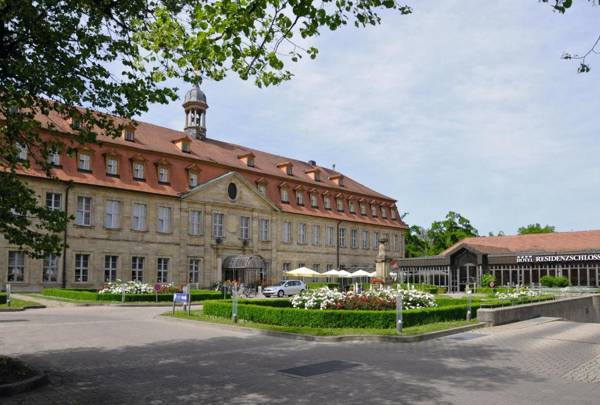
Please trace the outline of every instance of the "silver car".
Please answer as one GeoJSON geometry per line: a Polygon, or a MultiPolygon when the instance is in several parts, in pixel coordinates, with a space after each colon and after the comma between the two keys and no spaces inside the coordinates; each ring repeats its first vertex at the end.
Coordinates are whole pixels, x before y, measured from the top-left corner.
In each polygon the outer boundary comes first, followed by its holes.
{"type": "Polygon", "coordinates": [[[262,292],[264,296],[269,297],[276,295],[277,297],[292,296],[300,293],[306,290],[306,285],[303,281],[297,280],[285,280],[273,285],[265,288],[262,292]]]}

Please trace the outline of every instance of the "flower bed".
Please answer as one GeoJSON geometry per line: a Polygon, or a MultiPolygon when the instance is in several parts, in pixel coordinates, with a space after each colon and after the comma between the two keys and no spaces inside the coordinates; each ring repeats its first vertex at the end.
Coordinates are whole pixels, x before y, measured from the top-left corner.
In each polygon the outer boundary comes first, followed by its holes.
{"type": "MultiPolygon", "coordinates": [[[[124,282],[117,280],[116,282],[112,282],[105,285],[104,288],[98,291],[98,294],[121,294],[124,292],[127,294],[149,294],[159,292],[162,287],[162,284],[157,284],[156,287],[150,284],[137,281],[132,281],[124,282]]],[[[174,284],[166,285],[168,290],[169,287],[174,288],[174,284]]],[[[178,292],[176,291],[170,291],[173,292],[178,292]]]]}
{"type": "Polygon", "coordinates": [[[495,295],[496,298],[500,300],[512,300],[524,298],[536,297],[542,295],[538,292],[534,291],[527,288],[521,288],[523,289],[504,292],[497,292],[495,295]]]}
{"type": "MultiPolygon", "coordinates": [[[[317,309],[372,310],[388,310],[396,308],[396,299],[398,294],[398,290],[386,289],[368,290],[361,293],[347,292],[340,292],[336,290],[331,290],[326,287],[312,291],[308,291],[296,296],[292,300],[292,305],[294,308],[317,309]]],[[[403,309],[410,309],[432,307],[436,306],[435,299],[433,295],[429,293],[413,289],[401,290],[403,298],[403,309]]]]}
{"type": "MultiPolygon", "coordinates": [[[[396,310],[344,310],[287,308],[278,303],[277,307],[268,305],[269,301],[265,300],[257,305],[256,300],[245,300],[238,303],[238,319],[240,319],[264,324],[321,328],[394,328],[396,321],[396,310]]],[[[457,306],[432,307],[407,310],[403,311],[403,323],[405,327],[452,320],[461,320],[466,319],[467,305],[455,305],[457,306]]],[[[203,309],[205,315],[231,319],[232,306],[229,300],[205,301],[203,309]]],[[[472,310],[476,311],[477,305],[474,305],[472,310]]]]}

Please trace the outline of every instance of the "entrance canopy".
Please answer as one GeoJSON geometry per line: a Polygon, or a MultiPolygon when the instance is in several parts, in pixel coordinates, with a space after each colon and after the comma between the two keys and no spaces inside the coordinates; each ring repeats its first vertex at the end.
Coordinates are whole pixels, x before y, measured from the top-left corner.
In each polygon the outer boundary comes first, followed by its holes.
{"type": "Polygon", "coordinates": [[[253,284],[258,282],[263,279],[266,266],[264,259],[260,256],[256,255],[233,255],[225,258],[222,263],[223,277],[223,281],[238,281],[247,284],[253,284]]]}

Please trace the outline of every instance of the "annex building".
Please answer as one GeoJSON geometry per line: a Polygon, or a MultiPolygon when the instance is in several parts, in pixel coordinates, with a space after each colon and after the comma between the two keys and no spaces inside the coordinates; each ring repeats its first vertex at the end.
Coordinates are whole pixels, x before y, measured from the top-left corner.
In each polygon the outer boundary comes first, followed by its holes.
{"type": "MultiPolygon", "coordinates": [[[[20,173],[48,208],[65,211],[76,219],[69,223],[64,238],[68,245],[60,256],[49,255],[42,259],[32,259],[0,238],[0,290],[9,282],[16,289],[38,289],[44,286],[63,286],[77,288],[96,288],[115,279],[149,282],[197,283],[201,288],[234,277],[244,280],[261,279],[267,283],[280,279],[285,271],[304,266],[323,272],[333,268],[362,268],[373,270],[380,240],[388,240],[388,251],[403,258],[405,225],[399,217],[395,200],[371,189],[332,169],[320,166],[314,161],[303,161],[276,155],[206,137],[207,96],[196,86],[186,93],[181,113],[183,132],[140,122],[125,129],[120,138],[98,136],[100,144],[77,145],[77,155],[55,154],[49,157],[56,180],[51,180],[38,168],[23,168],[20,173]]],[[[71,142],[81,123],[54,115],[39,117],[43,128],[58,128],[65,143],[71,142]]],[[[24,148],[19,159],[34,161],[24,148]]]]}
{"type": "Polygon", "coordinates": [[[422,282],[448,287],[450,291],[463,291],[467,284],[479,283],[484,272],[495,275],[497,285],[509,286],[537,284],[544,275],[568,277],[572,286],[600,287],[600,230],[587,231],[488,237],[473,237],[465,239],[436,256],[398,259],[396,269],[404,280],[417,283],[422,282]]]}

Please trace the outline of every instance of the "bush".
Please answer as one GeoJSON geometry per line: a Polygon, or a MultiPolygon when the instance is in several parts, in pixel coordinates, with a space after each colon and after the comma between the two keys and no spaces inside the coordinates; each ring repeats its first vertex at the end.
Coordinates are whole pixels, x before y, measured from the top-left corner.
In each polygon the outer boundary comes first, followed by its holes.
{"type": "Polygon", "coordinates": [[[310,289],[319,289],[325,287],[327,287],[331,289],[335,288],[339,288],[340,285],[337,283],[316,282],[310,282],[308,283],[307,284],[307,288],[310,289]]]}
{"type": "Polygon", "coordinates": [[[430,284],[410,284],[409,282],[409,284],[401,284],[401,288],[405,289],[409,289],[408,285],[412,288],[417,289],[415,290],[426,292],[432,294],[444,293],[446,292],[446,288],[430,284]]]}
{"type": "MultiPolygon", "coordinates": [[[[383,311],[355,310],[311,310],[239,303],[238,308],[238,319],[259,323],[286,326],[322,328],[375,328],[380,329],[395,328],[396,318],[396,312],[387,310],[383,311]]],[[[435,322],[466,319],[467,305],[457,305],[438,308],[434,307],[403,311],[403,325],[407,327],[435,322]]],[[[231,318],[231,302],[223,300],[217,301],[205,301],[204,306],[204,315],[225,318],[231,318]]],[[[474,310],[478,307],[474,305],[474,310]]]]}
{"type": "Polygon", "coordinates": [[[5,304],[6,304],[7,300],[7,295],[4,293],[0,293],[0,305],[5,304]]]}
{"type": "Polygon", "coordinates": [[[481,287],[490,287],[491,283],[496,283],[496,279],[495,275],[488,273],[486,273],[482,275],[481,282],[481,287]]]}
{"type": "Polygon", "coordinates": [[[570,283],[567,277],[561,276],[554,276],[546,275],[541,277],[540,282],[543,286],[548,287],[566,287],[570,285],[570,283]]]}
{"type": "MultiPolygon", "coordinates": [[[[43,289],[41,294],[48,296],[53,296],[77,300],[98,301],[122,301],[122,295],[106,293],[102,294],[95,292],[81,290],[59,289],[43,289]]],[[[159,302],[173,302],[173,293],[167,293],[165,294],[125,294],[125,302],[154,302],[158,299],[159,302]]],[[[223,298],[222,292],[207,290],[191,290],[191,300],[196,301],[213,300],[223,298]]]]}

